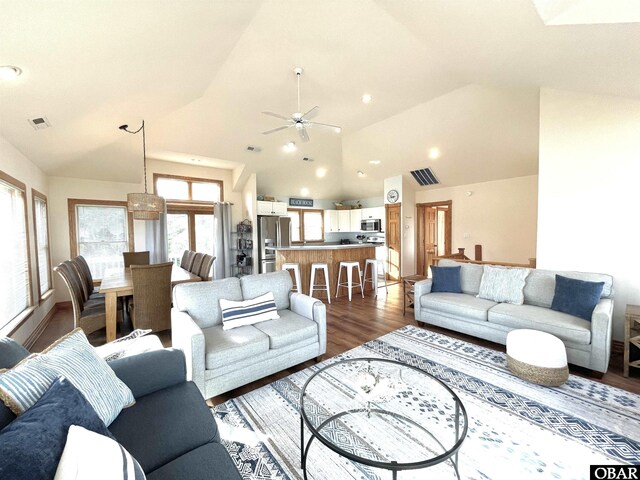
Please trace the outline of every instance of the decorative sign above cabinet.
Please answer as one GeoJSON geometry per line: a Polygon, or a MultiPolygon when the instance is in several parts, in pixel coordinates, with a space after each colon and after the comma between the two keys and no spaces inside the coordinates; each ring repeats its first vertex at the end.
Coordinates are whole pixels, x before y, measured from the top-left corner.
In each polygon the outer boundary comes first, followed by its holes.
{"type": "Polygon", "coordinates": [[[289,198],[289,206],[306,207],[313,207],[313,199],[293,198],[289,198]]]}

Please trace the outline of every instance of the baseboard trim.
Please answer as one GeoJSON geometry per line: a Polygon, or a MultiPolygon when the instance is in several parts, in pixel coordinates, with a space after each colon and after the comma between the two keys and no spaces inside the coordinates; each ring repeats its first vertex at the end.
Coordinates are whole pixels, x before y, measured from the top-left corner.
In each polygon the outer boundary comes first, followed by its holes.
{"type": "Polygon", "coordinates": [[[611,350],[612,354],[617,354],[622,355],[624,352],[624,341],[614,340],[612,342],[612,348],[611,350]]]}
{"type": "Polygon", "coordinates": [[[30,350],[35,344],[46,328],[51,320],[54,316],[58,309],[58,304],[54,304],[47,314],[39,324],[37,328],[33,331],[25,341],[23,345],[26,349],[30,350]]]}

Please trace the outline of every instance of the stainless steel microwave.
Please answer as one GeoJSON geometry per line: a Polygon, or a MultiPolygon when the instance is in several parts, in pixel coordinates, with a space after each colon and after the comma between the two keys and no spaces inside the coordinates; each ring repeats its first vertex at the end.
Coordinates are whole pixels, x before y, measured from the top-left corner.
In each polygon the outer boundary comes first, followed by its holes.
{"type": "Polygon", "coordinates": [[[361,231],[374,232],[380,232],[381,230],[381,220],[379,219],[365,219],[361,220],[361,231]]]}

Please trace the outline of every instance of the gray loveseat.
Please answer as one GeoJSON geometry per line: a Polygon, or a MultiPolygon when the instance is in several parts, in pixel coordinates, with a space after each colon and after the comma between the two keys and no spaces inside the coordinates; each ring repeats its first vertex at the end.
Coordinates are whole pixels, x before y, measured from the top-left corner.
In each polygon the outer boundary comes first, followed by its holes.
{"type": "Polygon", "coordinates": [[[326,352],[326,308],[322,302],[306,295],[291,292],[292,280],[287,270],[270,273],[229,278],[207,282],[188,283],[177,285],[173,292],[172,331],[172,346],[186,352],[188,377],[198,386],[205,399],[215,396],[292,366],[322,355],[326,352]],[[219,299],[238,301],[254,298],[272,291],[280,318],[226,330],[222,329],[222,317],[219,299]]]}
{"type": "Polygon", "coordinates": [[[461,288],[464,293],[431,293],[431,278],[415,283],[415,319],[419,322],[430,324],[504,344],[509,331],[522,328],[544,331],[554,335],[561,339],[565,345],[569,362],[598,372],[606,372],[609,364],[612,334],[613,294],[613,277],[603,274],[532,269],[526,279],[523,305],[499,303],[477,297],[483,273],[483,266],[445,259],[439,262],[439,266],[461,266],[461,288]],[[605,282],[601,297],[589,321],[551,309],[555,290],[555,274],[577,279],[595,282],[605,282]]]}

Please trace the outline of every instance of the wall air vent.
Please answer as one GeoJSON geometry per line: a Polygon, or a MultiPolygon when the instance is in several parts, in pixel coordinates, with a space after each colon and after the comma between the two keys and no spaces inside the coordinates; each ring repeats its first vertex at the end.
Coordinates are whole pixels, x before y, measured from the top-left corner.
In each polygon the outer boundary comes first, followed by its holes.
{"type": "Polygon", "coordinates": [[[38,118],[28,119],[29,124],[36,130],[39,130],[51,127],[50,123],[46,117],[36,117],[38,118]]]}
{"type": "Polygon", "coordinates": [[[430,168],[426,168],[417,170],[410,172],[411,174],[418,183],[418,184],[422,186],[439,184],[440,183],[430,168]]]}
{"type": "Polygon", "coordinates": [[[256,146],[251,145],[247,146],[246,150],[253,153],[259,153],[261,152],[261,148],[257,146],[256,146]]]}

